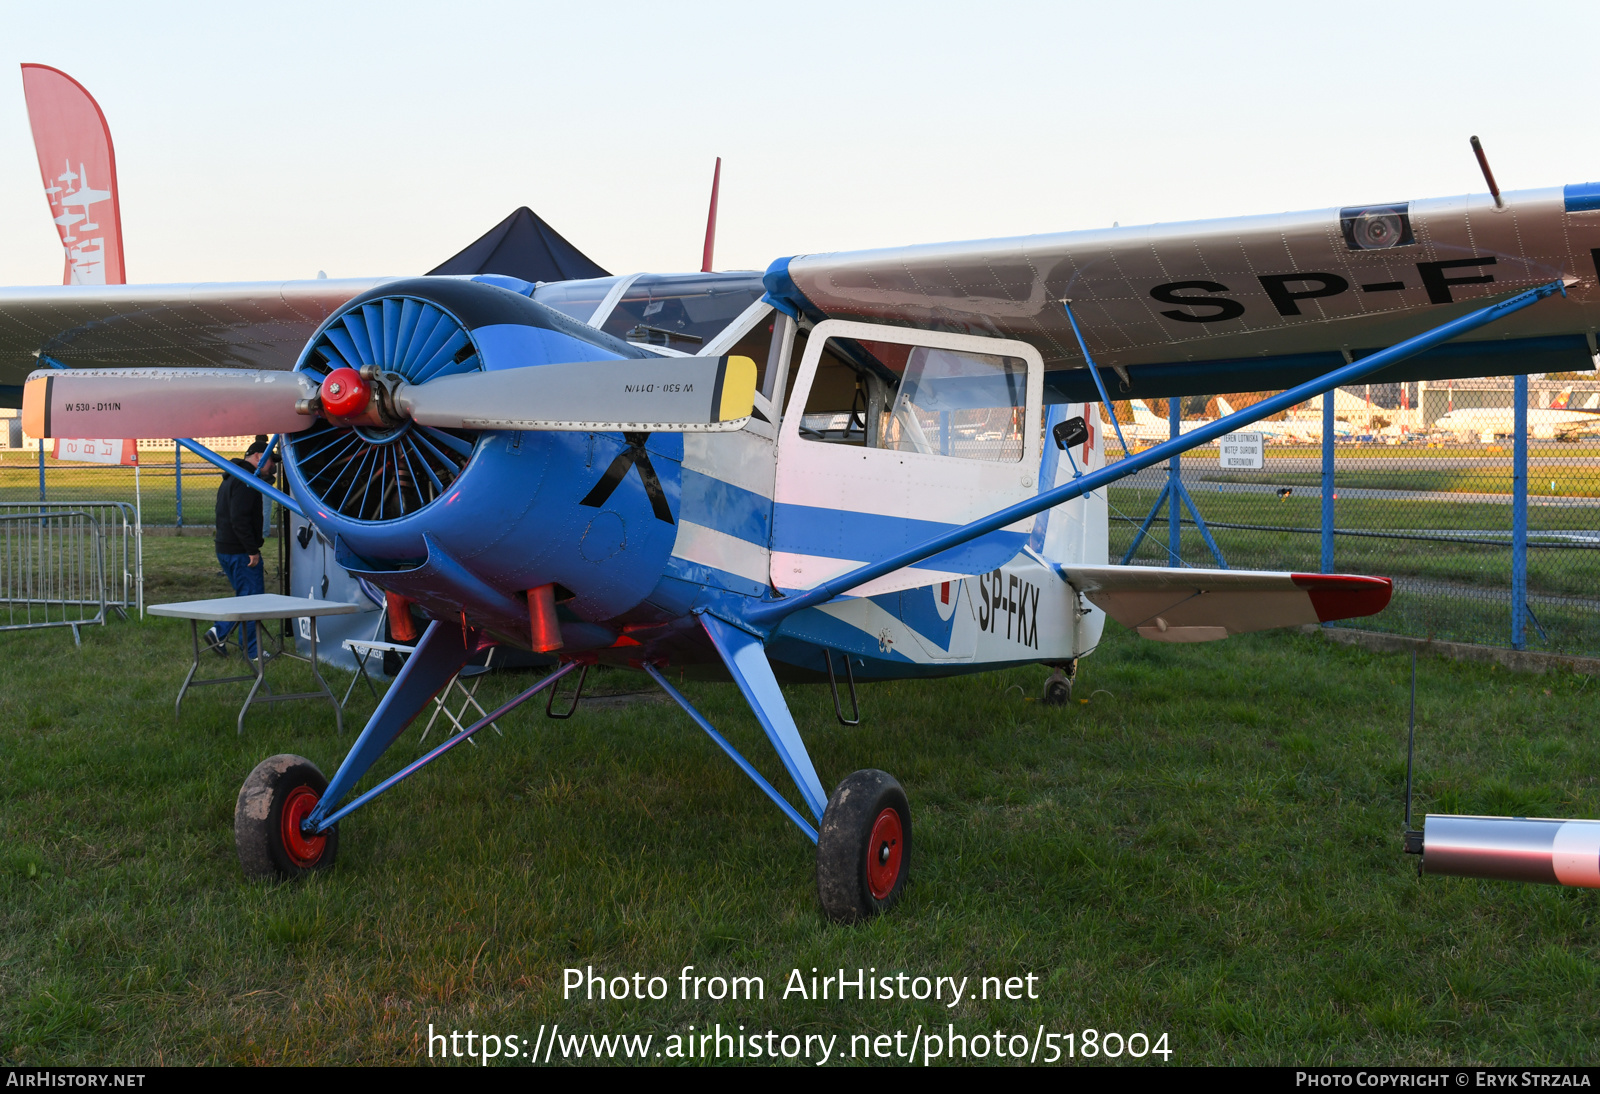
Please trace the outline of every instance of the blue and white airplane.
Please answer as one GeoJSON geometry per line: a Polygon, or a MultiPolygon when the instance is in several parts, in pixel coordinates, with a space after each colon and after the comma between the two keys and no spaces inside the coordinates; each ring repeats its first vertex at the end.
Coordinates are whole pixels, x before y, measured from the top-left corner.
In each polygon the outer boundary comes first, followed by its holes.
{"type": "Polygon", "coordinates": [[[351,789],[470,657],[497,643],[543,652],[555,668],[505,709],[595,662],[646,670],[816,844],[817,885],[825,912],[843,922],[882,912],[900,897],[910,865],[913,826],[905,790],[874,769],[822,781],[778,681],[917,679],[1037,663],[1053,668],[1046,697],[1065,699],[1077,661],[1097,647],[1107,613],[1152,641],[1191,642],[1381,611],[1392,587],[1381,577],[1108,566],[1106,485],[1318,394],[1381,372],[1384,381],[1588,367],[1599,323],[1600,185],[1498,195],[778,259],[763,273],[644,275],[537,284],[495,275],[221,285],[58,287],[0,290],[0,381],[15,384],[33,436],[203,436],[273,433],[283,437],[288,496],[254,483],[311,520],[348,568],[386,590],[393,632],[421,631],[416,648],[331,781],[302,757],[272,756],[248,776],[238,798],[235,833],[243,869],[252,876],[295,876],[332,865],[344,816],[488,724],[477,723],[352,801],[351,789]],[[1281,388],[1283,393],[1120,460],[1096,402],[1281,388]],[[761,777],[667,680],[666,669],[733,678],[798,788],[799,807],[761,777]]]}

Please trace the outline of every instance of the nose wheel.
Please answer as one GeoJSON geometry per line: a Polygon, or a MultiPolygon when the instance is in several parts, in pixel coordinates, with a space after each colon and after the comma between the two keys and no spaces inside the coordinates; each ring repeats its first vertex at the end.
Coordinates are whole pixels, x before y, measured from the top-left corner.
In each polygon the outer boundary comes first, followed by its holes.
{"type": "Polygon", "coordinates": [[[332,866],[339,848],[337,826],[317,835],[306,834],[302,824],[326,790],[327,780],[313,763],[299,756],[282,754],[265,759],[253,770],[241,788],[236,802],[235,823],[236,848],[243,872],[250,879],[291,879],[332,866]]]}
{"type": "Polygon", "coordinates": [[[820,901],[828,917],[843,923],[860,921],[889,910],[899,899],[909,874],[911,851],[911,827],[909,806],[902,786],[887,772],[871,769],[854,772],[839,784],[825,810],[819,832],[817,851],[817,882],[820,901]]]}

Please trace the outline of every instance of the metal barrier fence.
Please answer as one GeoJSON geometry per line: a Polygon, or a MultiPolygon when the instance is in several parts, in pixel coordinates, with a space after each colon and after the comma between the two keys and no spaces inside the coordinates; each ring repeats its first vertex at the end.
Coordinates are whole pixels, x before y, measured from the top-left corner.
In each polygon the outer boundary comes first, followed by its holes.
{"type": "MultiPolygon", "coordinates": [[[[1387,611],[1346,625],[1419,637],[1600,656],[1600,383],[1592,373],[1566,377],[1479,379],[1341,390],[1327,408],[1314,403],[1257,426],[1266,441],[1260,468],[1223,467],[1219,447],[1196,450],[1179,467],[1181,523],[1173,529],[1169,504],[1154,505],[1173,473],[1151,469],[1111,488],[1111,560],[1148,564],[1370,573],[1394,577],[1396,594],[1387,611]],[[1138,529],[1154,516],[1142,539],[1138,529]]],[[[1166,401],[1148,407],[1119,406],[1131,448],[1166,438],[1173,430],[1166,401]]],[[[1256,396],[1179,400],[1186,421],[1241,408],[1256,396]]]]}
{"type": "MultiPolygon", "coordinates": [[[[10,605],[14,617],[17,605],[36,598],[17,594],[19,589],[61,590],[66,579],[63,560],[81,556],[87,547],[79,540],[92,535],[99,567],[98,589],[72,597],[47,598],[53,603],[100,604],[126,618],[131,611],[143,611],[142,535],[132,504],[110,501],[32,503],[0,502],[0,535],[10,536],[0,581],[0,606],[10,605]]],[[[38,625],[63,625],[60,621],[38,625]]],[[[36,625],[25,622],[16,627],[36,625]]]]}
{"type": "Polygon", "coordinates": [[[105,539],[101,522],[91,511],[68,507],[50,510],[0,514],[0,606],[6,614],[0,630],[17,630],[65,626],[71,628],[76,643],[81,644],[80,626],[105,623],[108,604],[105,567],[105,539]]]}

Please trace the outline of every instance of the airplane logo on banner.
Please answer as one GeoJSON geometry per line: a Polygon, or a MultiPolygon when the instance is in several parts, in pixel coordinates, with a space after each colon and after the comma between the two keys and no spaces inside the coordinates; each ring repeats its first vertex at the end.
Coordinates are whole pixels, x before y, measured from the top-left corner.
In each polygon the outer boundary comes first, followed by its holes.
{"type": "Polygon", "coordinates": [[[62,244],[64,260],[63,283],[69,285],[125,284],[114,150],[104,117],[93,97],[71,77],[45,65],[27,64],[22,66],[24,91],[44,188],[62,244]]]}

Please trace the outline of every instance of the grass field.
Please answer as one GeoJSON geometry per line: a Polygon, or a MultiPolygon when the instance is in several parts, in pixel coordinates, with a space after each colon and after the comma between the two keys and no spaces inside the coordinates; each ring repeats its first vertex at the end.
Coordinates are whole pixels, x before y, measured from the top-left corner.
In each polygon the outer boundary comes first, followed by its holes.
{"type": "MultiPolygon", "coordinates": [[[[1387,612],[1351,625],[1421,637],[1504,645],[1510,637],[1511,553],[1508,546],[1340,535],[1335,538],[1335,569],[1407,579],[1387,612]]],[[[1233,569],[1320,570],[1320,498],[1195,490],[1192,495],[1227,562],[1233,569]],[[1226,528],[1224,523],[1255,527],[1226,528]]],[[[1526,636],[1529,648],[1589,656],[1600,655],[1600,614],[1593,607],[1600,584],[1600,552],[1577,543],[1535,546],[1529,551],[1528,586],[1539,627],[1530,624],[1526,636]],[[1569,598],[1576,603],[1559,603],[1549,598],[1569,598]]],[[[1340,529],[1450,536],[1454,532],[1503,530],[1502,534],[1483,538],[1509,541],[1509,506],[1436,501],[1414,502],[1340,497],[1335,503],[1335,524],[1340,529]]],[[[1112,560],[1120,560],[1157,494],[1153,490],[1112,487],[1108,492],[1112,508],[1110,543],[1112,560]]],[[[1534,506],[1529,511],[1529,526],[1533,532],[1596,528],[1596,509],[1534,506]]],[[[1135,557],[1147,563],[1166,563],[1166,512],[1164,508],[1135,557]]],[[[1182,558],[1191,566],[1215,566],[1196,528],[1184,526],[1182,558]]]]}
{"type": "MultiPolygon", "coordinates": [[[[231,688],[198,692],[175,725],[170,703],[187,658],[187,627],[156,620],[89,629],[79,651],[65,632],[0,634],[0,1057],[7,1063],[408,1063],[426,1055],[428,1026],[533,1037],[544,1022],[568,1032],[673,1034],[715,1025],[839,1037],[846,1063],[850,1036],[930,1029],[1168,1034],[1173,1062],[1578,1062],[1591,1059],[1600,1024],[1600,919],[1592,892],[1417,876],[1399,849],[1407,662],[1285,633],[1195,647],[1148,645],[1117,631],[1084,663],[1076,701],[1064,710],[1033,703],[1044,669],[864,689],[864,726],[835,725],[825,688],[788,692],[826,783],[868,765],[892,771],[909,787],[915,824],[914,883],[896,912],[861,928],[830,927],[817,912],[809,846],[677,709],[654,702],[585,710],[562,724],[527,709],[344,822],[338,868],[303,885],[246,885],[235,862],[230,823],[238,784],[265,755],[296,751],[332,772],[351,738],[335,739],[330,713],[309,703],[261,711],[237,738],[231,688]],[[791,968],[966,976],[1037,976],[1038,1000],[874,1003],[781,999],[791,968]],[[661,1003],[562,1001],[563,969],[590,965],[609,974],[663,975],[673,988],[661,1003]],[[763,976],[765,1002],[678,1001],[681,966],[700,974],[763,976]]],[[[1423,660],[1419,686],[1418,810],[1600,817],[1591,682],[1423,660]]],[[[147,545],[152,584],[168,596],[213,594],[222,587],[202,541],[171,539],[147,545]]],[[[781,787],[780,769],[730,685],[688,684],[684,690],[781,787]]],[[[418,754],[415,729],[378,764],[378,777],[418,754]]],[[[509,696],[528,677],[488,677],[486,696],[509,696]]],[[[627,673],[610,673],[608,691],[644,686],[627,673]]]]}

